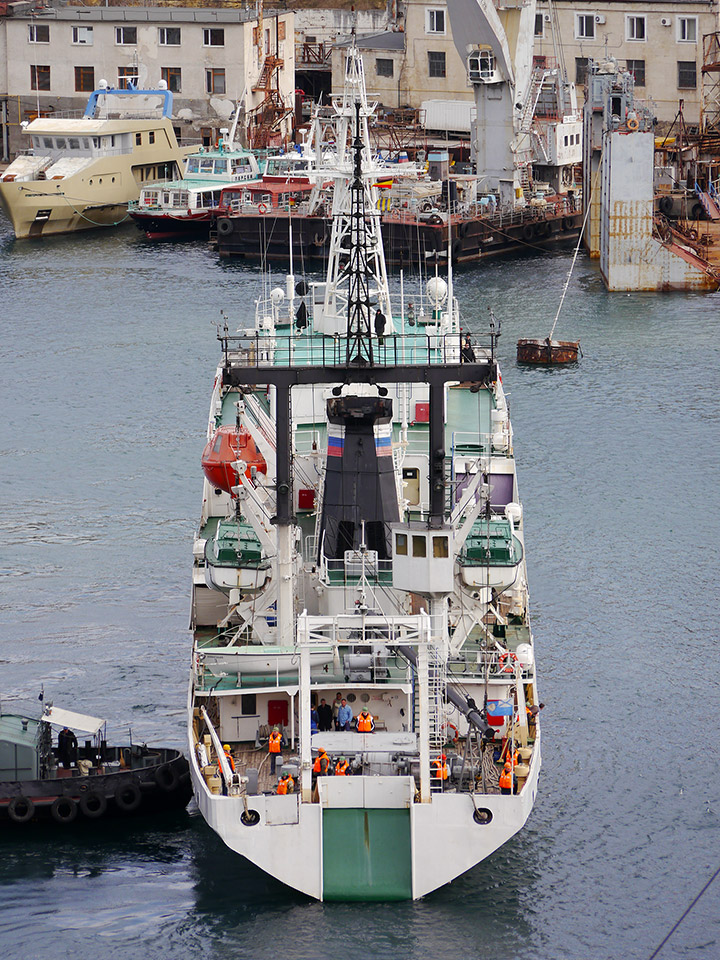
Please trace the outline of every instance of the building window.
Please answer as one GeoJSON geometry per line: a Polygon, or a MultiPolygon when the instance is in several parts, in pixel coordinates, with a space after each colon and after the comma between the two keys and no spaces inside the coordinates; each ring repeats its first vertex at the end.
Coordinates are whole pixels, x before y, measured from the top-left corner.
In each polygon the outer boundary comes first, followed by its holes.
{"type": "Polygon", "coordinates": [[[149,135],[149,144],[152,144],[151,145],[155,143],[155,132],[150,130],[149,135]]]}
{"type": "Polygon", "coordinates": [[[78,45],[93,45],[93,26],[72,26],[72,43],[78,45]]]}
{"type": "Polygon", "coordinates": [[[576,84],[581,85],[585,85],[587,82],[588,68],[588,58],[581,58],[575,57],[576,75],[576,84]]]}
{"type": "Polygon", "coordinates": [[[643,87],[645,86],[645,60],[627,60],[626,67],[627,71],[632,75],[636,86],[643,87]]]}
{"type": "Polygon", "coordinates": [[[428,61],[429,77],[434,78],[444,78],[446,75],[446,56],[444,52],[428,51],[428,61]]]}
{"type": "Polygon", "coordinates": [[[576,30],[575,35],[576,39],[595,39],[595,19],[593,14],[576,14],[576,30]]]}
{"type": "Polygon", "coordinates": [[[376,58],[376,75],[382,77],[386,77],[393,78],[393,59],[386,59],[376,58]]]}
{"type": "Polygon", "coordinates": [[[241,697],[241,714],[244,716],[257,716],[257,707],[256,694],[243,694],[241,697]]]}
{"type": "Polygon", "coordinates": [[[77,66],[74,68],[75,80],[75,91],[80,92],[91,92],[95,89],[94,82],[94,68],[91,66],[77,66]]]}
{"type": "Polygon", "coordinates": [[[540,38],[544,36],[544,15],[541,13],[536,13],[535,18],[534,36],[540,38]]]}
{"type": "Polygon", "coordinates": [[[203,46],[224,46],[224,28],[205,28],[203,31],[203,46]]]}
{"type": "Polygon", "coordinates": [[[37,91],[50,91],[50,65],[30,65],[31,77],[31,89],[37,91]]]}
{"type": "Polygon", "coordinates": [[[160,27],[158,30],[158,44],[164,46],[181,46],[181,29],[174,27],[160,27]]]}
{"type": "Polygon", "coordinates": [[[121,45],[137,45],[137,28],[124,26],[125,27],[116,27],[115,32],[116,44],[121,45]]]}
{"type": "Polygon", "coordinates": [[[208,94],[226,94],[225,69],[214,69],[206,69],[206,90],[208,94]]]}
{"type": "Polygon", "coordinates": [[[439,34],[445,34],[446,30],[445,23],[445,11],[442,9],[431,9],[426,9],[426,33],[439,34]]]}
{"type": "Polygon", "coordinates": [[[677,24],[678,42],[686,42],[697,43],[697,17],[677,17],[677,24]]]}
{"type": "Polygon", "coordinates": [[[50,29],[48,24],[41,24],[31,23],[29,26],[29,36],[28,38],[30,43],[49,43],[50,39],[50,29]]]}
{"type": "Polygon", "coordinates": [[[286,22],[283,20],[278,20],[277,27],[277,38],[279,42],[284,41],[286,37],[286,22]]]}
{"type": "Polygon", "coordinates": [[[167,89],[174,93],[181,93],[181,67],[161,67],[161,77],[167,85],[167,89]]]}
{"type": "Polygon", "coordinates": [[[138,82],[138,71],[136,67],[126,67],[122,66],[118,68],[118,89],[128,89],[128,84],[131,83],[136,86],[138,82]]]}
{"type": "Polygon", "coordinates": [[[695,89],[697,85],[697,70],[695,61],[678,61],[678,88],[683,89],[695,89]]]}
{"type": "Polygon", "coordinates": [[[626,39],[630,41],[646,41],[646,19],[644,15],[626,15],[626,39]]]}

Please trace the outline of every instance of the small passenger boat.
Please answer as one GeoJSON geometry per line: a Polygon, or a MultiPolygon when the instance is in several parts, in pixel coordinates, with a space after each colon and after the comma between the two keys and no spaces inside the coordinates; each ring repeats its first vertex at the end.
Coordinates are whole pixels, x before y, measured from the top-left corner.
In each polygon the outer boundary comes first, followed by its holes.
{"type": "Polygon", "coordinates": [[[0,713],[0,824],[23,825],[30,822],[51,821],[64,826],[77,821],[151,814],[184,808],[192,793],[187,759],[180,751],[171,748],[132,744],[110,747],[105,740],[106,720],[47,705],[39,720],[19,713],[0,713]],[[60,727],[57,744],[53,746],[52,726],[60,727]],[[80,745],[76,732],[90,736],[80,745]]]}

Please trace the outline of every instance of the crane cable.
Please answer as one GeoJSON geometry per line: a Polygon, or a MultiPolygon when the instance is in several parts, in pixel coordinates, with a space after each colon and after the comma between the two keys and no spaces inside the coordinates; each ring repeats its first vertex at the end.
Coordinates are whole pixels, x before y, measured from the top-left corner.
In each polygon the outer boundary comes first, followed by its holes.
{"type": "Polygon", "coordinates": [[[651,955],[649,960],[655,960],[663,947],[668,941],[686,917],[701,898],[713,882],[720,874],[720,866],[693,900],[660,944],[651,955]]]}

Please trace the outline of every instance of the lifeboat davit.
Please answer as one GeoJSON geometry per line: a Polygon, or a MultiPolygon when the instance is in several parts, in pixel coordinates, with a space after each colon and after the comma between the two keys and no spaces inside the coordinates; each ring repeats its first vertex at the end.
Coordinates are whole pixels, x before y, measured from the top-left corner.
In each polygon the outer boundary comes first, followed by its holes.
{"type": "Polygon", "coordinates": [[[247,463],[246,477],[251,477],[253,467],[258,472],[267,473],[267,465],[249,432],[243,428],[238,428],[233,425],[223,425],[217,429],[203,451],[201,462],[204,473],[210,483],[215,487],[232,494],[232,487],[237,485],[237,473],[233,466],[234,462],[241,460],[247,463]]]}

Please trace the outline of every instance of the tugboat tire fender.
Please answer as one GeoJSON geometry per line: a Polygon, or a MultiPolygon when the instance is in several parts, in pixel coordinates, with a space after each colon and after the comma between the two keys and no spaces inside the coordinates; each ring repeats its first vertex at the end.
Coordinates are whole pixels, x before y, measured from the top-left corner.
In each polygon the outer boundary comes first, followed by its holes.
{"type": "Polygon", "coordinates": [[[566,231],[570,231],[574,227],[574,223],[573,218],[567,217],[562,219],[562,229],[566,231]]]}
{"type": "Polygon", "coordinates": [[[137,783],[133,782],[118,785],[114,795],[115,802],[120,810],[127,813],[133,812],[138,809],[141,803],[141,792],[137,783]]]}
{"type": "Polygon", "coordinates": [[[50,810],[52,818],[58,823],[63,824],[68,824],[72,822],[76,819],[78,812],[78,804],[72,797],[65,796],[54,799],[50,810]]]}
{"type": "Polygon", "coordinates": [[[81,797],[79,803],[80,809],[84,816],[90,819],[97,819],[103,816],[107,810],[107,800],[104,795],[96,791],[90,791],[81,797]]]}
{"type": "Polygon", "coordinates": [[[12,799],[9,804],[8,809],[8,814],[11,820],[20,824],[25,823],[32,819],[35,811],[35,807],[32,800],[21,795],[12,799]]]}
{"type": "Polygon", "coordinates": [[[664,196],[659,199],[658,205],[659,209],[664,215],[668,215],[672,213],[673,205],[673,201],[672,197],[668,196],[664,196]]]}
{"type": "Polygon", "coordinates": [[[227,219],[222,219],[218,221],[217,228],[218,234],[222,236],[226,236],[232,233],[232,223],[227,219]]]}
{"type": "Polygon", "coordinates": [[[179,780],[178,775],[174,767],[168,763],[164,763],[155,771],[155,781],[160,789],[167,792],[171,792],[176,789],[179,780]]]}
{"type": "Polygon", "coordinates": [[[532,226],[527,223],[522,229],[522,237],[525,241],[529,241],[533,239],[534,233],[532,226]]]}

